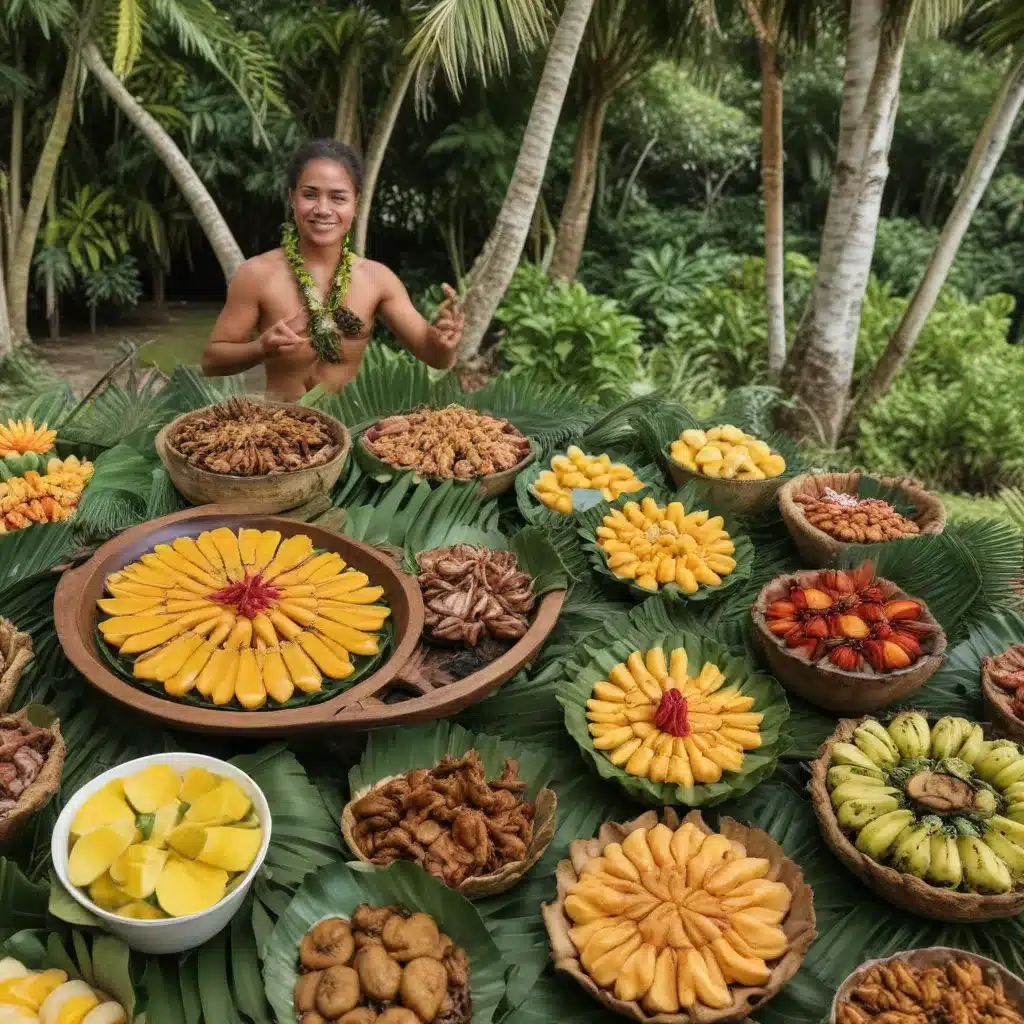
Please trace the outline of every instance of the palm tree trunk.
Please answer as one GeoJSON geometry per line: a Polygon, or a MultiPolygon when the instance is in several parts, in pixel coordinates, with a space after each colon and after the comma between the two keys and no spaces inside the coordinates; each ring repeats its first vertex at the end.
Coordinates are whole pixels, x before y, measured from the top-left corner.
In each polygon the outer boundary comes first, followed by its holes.
{"type": "Polygon", "coordinates": [[[369,218],[374,194],[386,151],[397,122],[398,116],[414,74],[413,62],[406,62],[398,71],[394,79],[383,110],[374,126],[367,148],[364,171],[364,183],[359,199],[359,205],[353,229],[353,243],[355,251],[360,255],[365,254],[369,218]]]}
{"type": "Polygon", "coordinates": [[[892,30],[882,37],[883,0],[863,0],[851,6],[847,75],[855,99],[845,98],[843,114],[857,106],[860,110],[856,126],[844,125],[840,137],[840,150],[830,198],[831,230],[828,215],[810,309],[784,370],[783,384],[795,403],[782,415],[788,427],[799,437],[816,437],[822,444],[835,445],[844,421],[852,378],[860,310],[869,275],[883,191],[888,175],[888,156],[896,114],[905,31],[892,30]],[[873,51],[876,57],[871,71],[850,65],[859,57],[864,58],[873,51]],[[869,76],[870,83],[864,93],[862,82],[869,76]]]}
{"type": "Polygon", "coordinates": [[[339,90],[337,102],[334,138],[345,143],[361,154],[361,146],[359,118],[359,99],[361,68],[361,53],[354,45],[346,54],[345,63],[339,78],[339,90]]]}
{"type": "Polygon", "coordinates": [[[783,88],[778,66],[778,52],[774,41],[766,38],[759,42],[762,84],[762,178],[765,224],[765,282],[768,319],[768,365],[770,380],[778,381],[786,359],[786,324],[784,294],[784,273],[785,259],[784,236],[783,119],[783,88]]]}
{"type": "Polygon", "coordinates": [[[946,280],[966,231],[1005,150],[1024,101],[1024,59],[1012,67],[976,141],[957,200],[947,220],[923,277],[900,322],[850,411],[845,429],[852,430],[860,417],[887,391],[913,348],[946,280]]]}
{"type": "Polygon", "coordinates": [[[32,260],[45,206],[74,115],[75,94],[81,65],[81,51],[89,33],[96,8],[95,3],[89,3],[69,43],[68,55],[53,117],[32,180],[28,202],[22,218],[8,274],[8,295],[10,324],[15,343],[28,342],[28,298],[32,260]]]}
{"type": "Polygon", "coordinates": [[[594,4],[594,0],[567,0],[552,39],[514,169],[501,210],[489,237],[470,272],[470,283],[464,304],[465,321],[460,352],[462,361],[477,355],[487,329],[519,263],[541,189],[554,135],[582,39],[594,4]]]}
{"type": "Polygon", "coordinates": [[[6,291],[2,269],[2,262],[0,262],[0,360],[14,350],[14,339],[9,316],[6,291]]]}
{"type": "MultiPolygon", "coordinates": [[[[45,313],[49,326],[49,335],[52,340],[59,338],[59,311],[58,306],[59,298],[57,292],[55,276],[52,266],[47,266],[45,273],[45,313]]],[[[57,193],[55,181],[47,198],[47,217],[50,222],[55,221],[57,216],[57,193]]]]}
{"type": "MultiPolygon", "coordinates": [[[[19,92],[14,95],[12,110],[9,181],[9,193],[8,252],[14,252],[19,231],[22,212],[22,174],[24,150],[24,124],[25,96],[19,92]]],[[[16,52],[16,68],[22,70],[22,50],[19,42],[16,52]]]]}
{"type": "Polygon", "coordinates": [[[609,101],[603,95],[589,95],[585,103],[568,190],[560,219],[549,276],[555,279],[574,280],[582,256],[595,190],[603,126],[609,101]]]}
{"type": "Polygon", "coordinates": [[[245,258],[230,229],[202,181],[172,138],[162,127],[137,101],[107,65],[98,47],[92,42],[88,42],[83,49],[83,60],[88,69],[132,125],[144,136],[177,184],[206,236],[222,268],[225,278],[229,281],[245,258]]]}

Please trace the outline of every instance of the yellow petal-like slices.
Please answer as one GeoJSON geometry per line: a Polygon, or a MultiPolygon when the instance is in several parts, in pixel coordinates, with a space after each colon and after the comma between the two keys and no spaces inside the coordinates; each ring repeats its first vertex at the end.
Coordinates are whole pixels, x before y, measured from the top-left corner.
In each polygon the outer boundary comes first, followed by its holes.
{"type": "Polygon", "coordinates": [[[745,480],[763,480],[780,476],[786,469],[786,462],[783,456],[773,451],[767,443],[729,424],[713,427],[706,431],[695,429],[684,430],[670,448],[671,457],[684,468],[714,478],[745,480]]]}
{"type": "Polygon", "coordinates": [[[597,544],[605,554],[610,571],[619,578],[634,580],[637,585],[653,592],[665,585],[675,583],[687,594],[694,594],[701,585],[716,586],[736,569],[735,546],[724,527],[724,519],[701,509],[688,513],[680,502],[672,502],[663,508],[648,496],[638,503],[630,501],[606,515],[597,531],[597,544]]]}
{"type": "Polygon", "coordinates": [[[633,831],[621,842],[607,845],[600,856],[587,861],[563,905],[574,925],[568,934],[580,954],[581,967],[596,984],[625,1001],[637,1000],[648,1013],[673,1013],[699,1006],[724,1009],[734,1002],[730,986],[761,986],[772,976],[768,963],[782,958],[789,944],[781,925],[793,900],[787,885],[774,880],[768,859],[748,856],[744,845],[687,822],[674,831],[663,824],[633,831]]]}
{"type": "Polygon", "coordinates": [[[629,774],[685,787],[718,782],[724,771],[740,771],[746,751],[761,746],[760,726],[764,713],[751,711],[755,700],[732,687],[722,689],[726,678],[714,663],[706,662],[695,677],[688,676],[688,660],[685,648],[675,648],[667,661],[661,647],[642,652],[636,650],[609,672],[608,679],[597,682],[587,703],[588,728],[596,749],[629,774]]]}
{"type": "Polygon", "coordinates": [[[573,512],[572,493],[573,489],[590,489],[600,491],[605,500],[612,501],[624,494],[641,490],[644,486],[629,466],[619,463],[613,463],[607,453],[596,456],[587,455],[578,447],[570,446],[565,454],[552,457],[550,469],[542,471],[533,486],[533,491],[542,503],[550,509],[565,514],[573,512]]]}
{"type": "Polygon", "coordinates": [[[248,711],[289,700],[295,692],[310,693],[321,690],[324,678],[343,680],[354,672],[352,657],[378,654],[378,635],[391,610],[379,600],[384,592],[363,573],[352,570],[337,553],[315,551],[311,539],[303,533],[283,539],[277,531],[221,528],[159,546],[106,579],[108,597],[98,601],[99,609],[110,616],[98,624],[105,641],[125,655],[137,655],[132,672],[137,678],[160,682],[170,697],[180,697],[194,690],[217,706],[236,703],[248,711]]]}

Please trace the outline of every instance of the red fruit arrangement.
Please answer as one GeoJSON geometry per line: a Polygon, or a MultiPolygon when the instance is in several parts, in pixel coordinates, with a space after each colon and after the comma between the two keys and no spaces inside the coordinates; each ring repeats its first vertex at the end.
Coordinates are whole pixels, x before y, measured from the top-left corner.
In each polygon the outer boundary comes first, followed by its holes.
{"type": "Polygon", "coordinates": [[[807,574],[786,584],[787,591],[764,608],[765,625],[771,633],[782,640],[791,653],[816,663],[826,660],[842,671],[882,674],[910,667],[923,656],[921,641],[924,635],[942,631],[938,624],[924,619],[924,606],[914,599],[902,597],[887,600],[883,582],[875,577],[873,563],[865,562],[853,570],[823,570],[815,576],[807,574]]]}

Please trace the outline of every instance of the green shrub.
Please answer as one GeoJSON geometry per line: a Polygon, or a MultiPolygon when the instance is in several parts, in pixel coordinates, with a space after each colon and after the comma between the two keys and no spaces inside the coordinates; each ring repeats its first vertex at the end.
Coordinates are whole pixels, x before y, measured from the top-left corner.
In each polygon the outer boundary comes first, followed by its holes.
{"type": "Polygon", "coordinates": [[[523,264],[518,269],[495,317],[505,326],[500,346],[502,356],[512,373],[538,370],[551,384],[573,385],[589,396],[602,401],[621,400],[630,394],[641,375],[640,319],[623,311],[614,299],[589,293],[581,283],[551,282],[542,269],[533,264],[523,264]]]}

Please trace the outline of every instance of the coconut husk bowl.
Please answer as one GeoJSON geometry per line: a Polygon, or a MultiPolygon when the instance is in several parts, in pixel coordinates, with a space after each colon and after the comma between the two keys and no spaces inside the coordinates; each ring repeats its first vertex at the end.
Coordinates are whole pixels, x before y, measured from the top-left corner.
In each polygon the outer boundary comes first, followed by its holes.
{"type": "MultiPolygon", "coordinates": [[[[783,639],[774,635],[767,626],[765,610],[774,601],[784,599],[791,583],[807,585],[819,574],[816,569],[778,577],[763,588],[750,609],[754,643],[772,673],[786,689],[822,709],[840,714],[859,715],[874,712],[903,699],[923,686],[940,667],[947,645],[945,632],[924,633],[919,637],[923,655],[913,665],[878,675],[868,671],[843,671],[826,660],[815,663],[787,648],[783,639]]],[[[884,592],[886,601],[909,597],[891,581],[879,580],[878,584],[884,592]]],[[[924,603],[913,597],[922,607],[921,620],[933,625],[939,625],[924,603]]]]}
{"type": "MultiPolygon", "coordinates": [[[[812,567],[826,567],[834,564],[838,555],[851,545],[835,538],[810,524],[803,513],[803,508],[794,498],[799,494],[822,497],[826,488],[856,496],[862,473],[855,471],[848,473],[830,473],[801,475],[785,482],[778,494],[779,507],[788,529],[804,561],[812,567]]],[[[937,535],[943,531],[946,517],[945,508],[941,500],[923,489],[919,482],[907,477],[875,477],[883,486],[900,489],[908,502],[916,507],[918,513],[915,519],[922,535],[937,535]]]]}
{"type": "Polygon", "coordinates": [[[1002,687],[991,678],[990,668],[994,658],[987,657],[982,660],[981,669],[981,689],[985,710],[985,719],[992,724],[994,734],[1020,742],[1024,742],[1024,722],[1012,711],[1013,693],[1002,687]]]}
{"type": "Polygon", "coordinates": [[[661,813],[650,811],[627,823],[607,823],[601,826],[597,838],[574,840],[569,847],[570,859],[561,861],[556,871],[557,895],[554,903],[542,905],[542,911],[551,946],[555,968],[568,974],[599,1002],[612,1011],[643,1024],[708,1024],[712,1022],[742,1020],[773,997],[797,972],[814,937],[816,922],[811,888],[805,883],[799,866],[786,856],[781,846],[762,830],[744,826],[728,817],[720,817],[718,831],[727,838],[744,843],[750,856],[766,858],[772,863],[767,879],[785,883],[793,893],[791,907],[781,926],[789,939],[789,947],[781,959],[775,962],[770,979],[763,987],[729,986],[734,1000],[731,1006],[714,1009],[699,1003],[688,1011],[648,1014],[638,1002],[618,1000],[612,991],[599,987],[582,968],[578,952],[569,935],[572,924],[564,909],[565,898],[577,881],[585,863],[598,856],[610,843],[619,843],[632,832],[641,828],[651,829],[660,821],[673,831],[685,822],[692,822],[707,834],[714,833],[704,822],[700,811],[691,811],[682,821],[673,809],[667,808],[661,813]]]}
{"type": "Polygon", "coordinates": [[[30,705],[10,715],[0,715],[0,730],[26,721],[41,728],[46,728],[53,737],[53,742],[43,765],[35,779],[21,794],[15,807],[6,813],[0,812],[0,854],[9,849],[18,838],[34,814],[43,808],[59,790],[65,755],[65,745],[62,738],[58,718],[43,705],[30,705]]]}
{"type": "MultiPolygon", "coordinates": [[[[515,886],[540,859],[554,837],[556,826],[557,796],[554,791],[543,787],[534,798],[535,812],[533,833],[524,859],[507,863],[496,872],[469,877],[452,888],[468,899],[475,899],[502,893],[515,886]]],[[[352,795],[352,799],[343,808],[341,819],[341,832],[348,846],[359,860],[368,864],[374,864],[373,860],[365,855],[355,839],[354,832],[357,821],[352,809],[354,804],[371,792],[384,786],[400,776],[395,775],[381,779],[372,786],[365,787],[352,795]]]]}
{"type": "Polygon", "coordinates": [[[33,657],[33,645],[29,634],[19,631],[14,623],[0,616],[0,713],[6,711],[12,701],[22,675],[33,657]]]}
{"type": "Polygon", "coordinates": [[[917,915],[939,921],[972,923],[1014,917],[1024,910],[1024,888],[1002,894],[984,894],[957,892],[931,885],[915,876],[880,863],[860,852],[840,827],[828,792],[827,775],[833,745],[838,742],[852,742],[853,731],[864,719],[841,718],[834,732],[819,749],[817,759],[810,763],[811,777],[808,787],[823,838],[843,864],[869,888],[888,902],[917,915]]]}
{"type": "Polygon", "coordinates": [[[782,475],[764,480],[744,480],[713,478],[686,468],[676,461],[666,449],[665,455],[670,475],[677,489],[694,480],[707,487],[710,502],[724,504],[738,515],[750,516],[759,514],[773,505],[780,489],[787,479],[782,475]]]}
{"type": "Polygon", "coordinates": [[[351,446],[351,437],[344,424],[320,410],[291,403],[266,401],[261,404],[276,408],[283,408],[304,418],[317,420],[326,425],[339,446],[338,452],[324,464],[288,472],[246,476],[211,472],[193,465],[174,447],[174,438],[183,422],[201,409],[175,418],[157,434],[155,442],[156,451],[176,488],[193,505],[215,504],[251,513],[273,514],[298,507],[318,494],[328,494],[337,482],[345,466],[351,446]]]}
{"type": "Polygon", "coordinates": [[[891,966],[897,962],[919,969],[942,968],[950,961],[966,960],[978,966],[981,970],[985,983],[990,986],[1001,984],[1008,1000],[1015,1003],[1024,1011],[1024,981],[997,962],[977,954],[948,947],[936,946],[904,951],[883,959],[872,960],[863,964],[848,977],[837,990],[831,1009],[829,1024],[837,1024],[840,1004],[848,1001],[855,990],[873,968],[891,966]]]}

